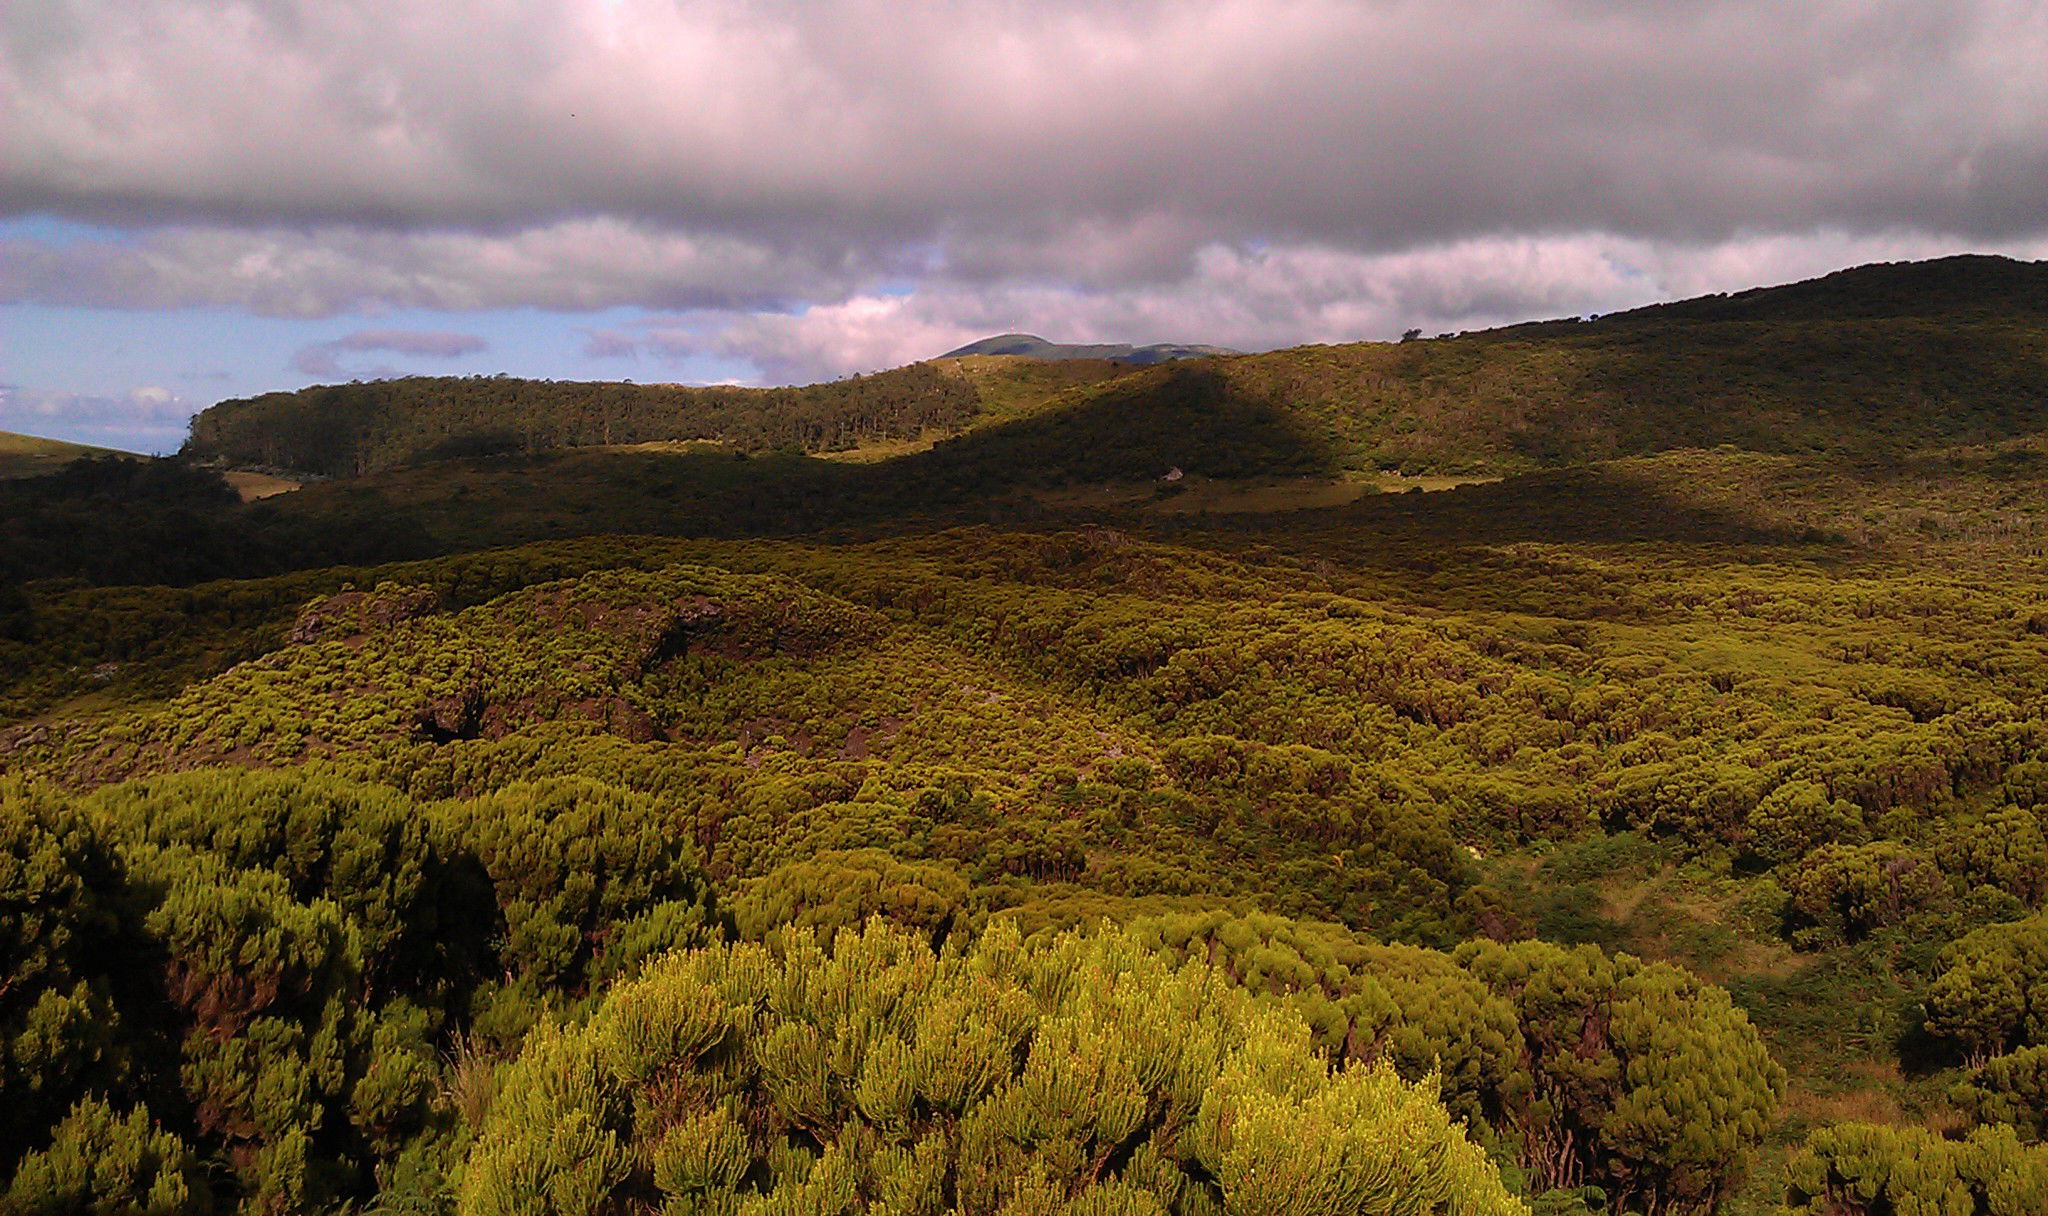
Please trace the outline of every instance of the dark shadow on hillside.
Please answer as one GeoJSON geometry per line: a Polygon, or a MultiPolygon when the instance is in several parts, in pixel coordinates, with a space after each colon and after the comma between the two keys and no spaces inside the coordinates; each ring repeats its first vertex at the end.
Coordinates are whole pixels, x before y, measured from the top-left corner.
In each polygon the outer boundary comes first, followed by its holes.
{"type": "Polygon", "coordinates": [[[1439,493],[1377,495],[1352,505],[1354,522],[1382,535],[1483,544],[1542,542],[1585,544],[1667,543],[1760,546],[1811,546],[1827,539],[1774,523],[1733,503],[1711,505],[1673,493],[1661,480],[1620,466],[1590,466],[1539,473],[1439,493]]]}
{"type": "Polygon", "coordinates": [[[1342,466],[1330,437],[1316,433],[1283,403],[1264,399],[1207,365],[1173,366],[1118,382],[1074,407],[975,432],[941,443],[930,452],[874,468],[880,476],[933,480],[967,494],[996,495],[1024,487],[1157,480],[1176,470],[1216,478],[1334,473],[1342,466]]]}
{"type": "MultiPolygon", "coordinates": [[[[855,541],[975,524],[1042,530],[1102,520],[1160,535],[1329,533],[1315,544],[1375,565],[1429,563],[1448,546],[1515,542],[1706,544],[1793,547],[1814,560],[1850,561],[1852,551],[1757,507],[1780,487],[1735,457],[1678,451],[1635,464],[1571,467],[1447,493],[1371,498],[1350,507],[1249,520],[1238,516],[1165,518],[1130,503],[1173,471],[1214,479],[1333,475],[1349,452],[1311,412],[1211,363],[1151,369],[1103,386],[1066,406],[942,442],[928,451],[871,464],[707,448],[683,452],[577,449],[464,460],[319,485],[247,512],[280,537],[345,532],[352,540],[387,534],[407,541],[387,554],[374,544],[308,545],[304,565],[389,560],[599,534],[634,534],[717,539],[800,536],[855,541]]],[[[1808,436],[1759,403],[1771,395],[1747,390],[1746,359],[1780,397],[1819,339],[1808,333],[1757,346],[1729,327],[1697,326],[1687,339],[1589,351],[1578,430],[1531,429],[1525,456],[1571,463],[1623,449],[1648,451],[1725,439],[1745,447],[1771,447],[1848,472],[1843,427],[1825,413],[1830,401],[1857,401],[1864,433],[1891,427],[1913,400],[1872,404],[1865,389],[1884,362],[1844,353],[1842,385],[1814,373],[1803,398],[1836,442],[1808,436]],[[1621,443],[1590,411],[1633,431],[1621,443]],[[1730,394],[1748,400],[1748,414],[1726,404],[1730,394]]],[[[2034,378],[1958,358],[1947,365],[1991,380],[1963,434],[2034,427],[2048,398],[2048,369],[2034,378]]],[[[1829,341],[1883,345],[1891,358],[1921,360],[1909,335],[1830,332],[1829,341]]],[[[2017,349],[1990,342],[1991,361],[2011,363],[2017,349]]]]}
{"type": "Polygon", "coordinates": [[[844,463],[783,453],[753,456],[722,450],[680,452],[562,451],[453,462],[320,486],[277,507],[293,514],[363,513],[381,504],[391,517],[413,520],[449,552],[593,534],[626,533],[725,539],[822,534],[854,540],[968,524],[1031,526],[1077,522],[1077,511],[1045,506],[1031,492],[1067,486],[1162,483],[1174,471],[1212,477],[1331,474],[1341,467],[1330,443],[1277,404],[1248,395],[1209,367],[1176,365],[1137,375],[1067,409],[969,433],[920,453],[872,464],[844,463]]]}
{"type": "Polygon", "coordinates": [[[1758,452],[1876,458],[1932,446],[1994,442],[2048,429],[2048,339],[2036,318],[1900,318],[1723,322],[1620,326],[1584,325],[1565,341],[1577,351],[1566,399],[1574,404],[1521,444],[1522,454],[1540,463],[1562,463],[1729,443],[1758,452]]]}
{"type": "Polygon", "coordinates": [[[1557,611],[1560,582],[1574,582],[1572,612],[1598,614],[1598,598],[1612,590],[1595,563],[1540,560],[1503,563],[1496,550],[1508,545],[1631,546],[1713,554],[1715,560],[1795,561],[1839,566],[1861,562],[1868,554],[1837,537],[1777,522],[1732,494],[1725,503],[1673,489],[1670,469],[1661,478],[1623,464],[1550,471],[1444,491],[1371,495],[1342,507],[1254,517],[1219,517],[1182,521],[1152,532],[1163,540],[1206,547],[1237,548],[1252,542],[1339,572],[1392,575],[1442,607],[1506,609],[1541,613],[1557,611]],[[1514,584],[1523,576],[1533,580],[1528,589],[1514,584]]]}

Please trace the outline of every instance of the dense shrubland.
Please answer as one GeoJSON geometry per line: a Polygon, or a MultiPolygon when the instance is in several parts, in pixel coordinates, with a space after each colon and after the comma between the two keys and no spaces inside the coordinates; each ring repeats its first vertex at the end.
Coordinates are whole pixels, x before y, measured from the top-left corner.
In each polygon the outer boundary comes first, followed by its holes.
{"type": "Polygon", "coordinates": [[[1285,1011],[1255,1002],[1204,966],[1171,969],[1141,944],[1119,935],[1067,936],[1028,953],[1014,930],[991,930],[965,949],[935,954],[921,937],[875,924],[822,946],[801,932],[774,949],[744,944],[669,957],[611,993],[587,1023],[566,1032],[544,1027],[527,1040],[462,1166],[457,1210],[473,1214],[534,1211],[540,1194],[553,1211],[600,1211],[624,1202],[708,1212],[841,1211],[1078,1213],[1428,1211],[1460,1216],[1517,1211],[1496,1170],[1424,1087],[1401,1082],[1388,1068],[1333,1067],[1310,1049],[1308,1027],[1285,1011]]]}
{"type": "MultiPolygon", "coordinates": [[[[895,1205],[891,1209],[1208,1211],[1331,1210],[1513,1211],[1476,1136],[1540,1189],[1604,1186],[1655,1211],[1702,1211],[1740,1176],[1783,1079],[1724,996],[1673,967],[1528,943],[1448,954],[1379,944],[1333,924],[1211,914],[1023,938],[1017,916],[941,926],[888,905],[852,925],[845,884],[875,890],[873,860],[820,858],[812,885],[779,888],[785,917],[721,911],[671,803],[582,778],[517,783],[481,797],[432,802],[305,768],[282,772],[208,770],[113,785],[83,796],[9,786],[0,903],[13,982],[1,996],[14,1206],[51,1211],[132,1203],[153,1211],[306,1210],[361,1196],[468,1211],[522,1210],[538,1188],[562,1211],[601,1211],[630,1193],[740,1211],[755,1202],[895,1205]],[[1603,1026],[1602,1056],[1556,1051],[1559,1027],[1590,1020],[1603,1026]],[[1699,1044],[1700,1056],[1650,1054],[1652,1034],[1699,1044]],[[1689,1111],[1665,1127],[1649,1111],[1689,1111]]],[[[957,901],[962,885],[942,865],[898,865],[892,878],[957,901]]]]}
{"type": "Polygon", "coordinates": [[[1879,274],[1836,325],[1844,284],[1397,349],[1302,353],[1295,383],[1267,356],[1138,372],[1044,408],[1038,386],[959,368],[1000,426],[867,466],[772,454],[591,451],[449,461],[237,508],[189,470],[92,468],[24,492],[44,520],[198,501],[186,551],[143,529],[101,552],[27,546],[0,594],[0,1206],[21,1211],[1432,1212],[2042,1216],[2048,1073],[2048,637],[2043,440],[1882,452],[1860,425],[1912,442],[2038,430],[2027,386],[1942,345],[1965,327],[1997,329],[1991,360],[2039,337],[2024,267],[1972,296],[1940,276],[1879,274]],[[1343,425],[1301,422],[1364,391],[1301,369],[1394,359],[1467,402],[1540,343],[1592,429],[1535,463],[1633,447],[1592,424],[1646,392],[1736,429],[1807,349],[1844,351],[1877,343],[1844,365],[1897,381],[1873,396],[1862,373],[1812,387],[1819,448],[1691,450],[1264,516],[1206,517],[1033,493],[1072,477],[1157,476],[1157,465],[1326,472],[1356,455],[1343,425]],[[1908,365],[1913,327],[1930,328],[1976,404],[1901,420],[1932,366],[1908,365]],[[1632,379],[1607,397],[1564,372],[1627,348],[1632,379]]]}
{"type": "MultiPolygon", "coordinates": [[[[1656,563],[1588,550],[1578,565],[1515,548],[1492,560],[1520,573],[1481,608],[1470,569],[1384,593],[1393,572],[1267,549],[1170,546],[1100,529],[1039,535],[957,532],[866,546],[588,542],[402,566],[175,592],[247,648],[241,663],[156,705],[9,734],[10,766],[52,782],[19,793],[70,832],[82,889],[124,891],[104,927],[157,969],[62,971],[17,1016],[115,1030],[36,1072],[52,1092],[17,1131],[23,1178],[43,1178],[88,1141],[163,1160],[229,1197],[291,1192],[338,1198],[456,1178],[476,1131],[461,1112],[535,1033],[576,1034],[603,995],[672,949],[743,941],[781,952],[886,918],[931,950],[968,950],[1005,924],[1039,944],[1107,917],[1172,966],[1193,962],[1301,1018],[1315,1052],[1334,1065],[1389,1066],[1461,1119],[1523,1192],[1653,1212],[1711,1210],[1757,1175],[1787,1081],[1763,1046],[1799,1017],[1737,984],[1753,1016],[1684,968],[1615,951],[1634,943],[1609,920],[1553,901],[1609,875],[1678,863],[1744,893],[1748,932],[1799,959],[1879,947],[1918,1006],[1929,1093],[1960,1117],[2036,1138],[2041,1042],[2025,986],[2048,862],[2042,815],[2044,648],[2020,582],[1943,580],[1881,564],[1847,581],[1798,562],[1770,567],[1672,551],[1656,563]],[[1526,610],[1620,568],[1636,580],[1576,623],[1526,610]],[[278,942],[267,978],[227,984],[217,943],[243,936],[278,942]],[[262,1114],[239,1068],[305,1072],[290,1114],[262,1114]],[[1640,841],[1553,862],[1541,881],[1483,854],[1640,841]],[[172,1068],[183,1040],[229,1045],[172,1068]]],[[[819,1163],[752,1140],[743,1193],[766,1195],[819,1163]]],[[[626,1096],[619,1186],[661,1188],[626,1096]]],[[[133,593],[69,591],[106,612],[133,593]]],[[[871,1200],[882,1175],[832,1180],[871,1200]]]]}
{"type": "Polygon", "coordinates": [[[575,781],[518,785],[484,799],[420,807],[392,790],[317,775],[213,772],[114,786],[82,799],[15,785],[7,789],[1,894],[11,982],[0,998],[8,1056],[7,1156],[22,1162],[9,1201],[28,1210],[116,1209],[145,1195],[102,1191],[111,1185],[184,1196],[165,1210],[209,1210],[202,1192],[256,1211],[305,1211],[371,1192],[384,1173],[447,1134],[438,1102],[450,1052],[468,1044],[513,1041],[535,1017],[590,990],[594,977],[629,973],[647,956],[720,936],[708,884],[651,799],[575,781]],[[78,1172],[107,1153],[149,1158],[149,1169],[78,1172]]]}

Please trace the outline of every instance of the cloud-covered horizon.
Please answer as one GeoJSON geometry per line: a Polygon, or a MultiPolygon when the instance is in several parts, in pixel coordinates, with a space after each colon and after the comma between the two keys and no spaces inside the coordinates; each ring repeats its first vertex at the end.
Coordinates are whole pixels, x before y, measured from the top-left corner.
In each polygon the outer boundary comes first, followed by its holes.
{"type": "Polygon", "coordinates": [[[370,0],[341,6],[318,0],[16,0],[0,28],[0,306],[29,309],[222,310],[311,322],[431,311],[460,331],[464,314],[558,312],[584,359],[740,359],[766,380],[801,379],[903,362],[994,331],[1023,328],[1067,340],[1198,341],[1250,348],[1452,330],[1797,279],[1858,263],[1976,250],[2048,254],[2048,0],[1812,0],[1681,0],[1652,6],[1612,0],[1042,0],[915,4],[894,0],[370,0]],[[578,317],[616,308],[644,312],[623,325],[578,317]]]}

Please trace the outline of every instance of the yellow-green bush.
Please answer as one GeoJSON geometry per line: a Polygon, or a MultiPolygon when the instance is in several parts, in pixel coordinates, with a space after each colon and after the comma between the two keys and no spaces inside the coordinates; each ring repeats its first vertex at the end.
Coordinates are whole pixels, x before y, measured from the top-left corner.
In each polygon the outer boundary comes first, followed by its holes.
{"type": "Polygon", "coordinates": [[[924,938],[874,922],[822,945],[798,931],[776,948],[742,944],[675,955],[610,994],[586,1025],[539,1029],[510,1070],[461,1170],[458,1210],[469,1216],[515,1212],[589,1213],[637,1203],[695,1212],[1003,1212],[1512,1213],[1522,1208],[1426,1087],[1406,1084],[1386,1068],[1332,1067],[1313,1051],[1310,1027],[1285,1009],[1260,1003],[1200,963],[1171,968],[1148,947],[1122,934],[1068,935],[1028,952],[1014,932],[996,927],[964,948],[935,953],[924,938]]]}

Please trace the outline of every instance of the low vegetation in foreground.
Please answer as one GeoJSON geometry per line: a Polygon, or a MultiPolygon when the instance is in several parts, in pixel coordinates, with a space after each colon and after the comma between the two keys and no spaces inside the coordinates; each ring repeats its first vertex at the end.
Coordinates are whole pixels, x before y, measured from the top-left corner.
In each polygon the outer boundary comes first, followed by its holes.
{"type": "Polygon", "coordinates": [[[1939,263],[1902,289],[1898,270],[1617,319],[1401,345],[1051,373],[964,362],[1014,392],[954,438],[865,462],[722,444],[669,451],[600,444],[394,466],[246,504],[189,464],[95,464],[12,487],[0,619],[0,1207],[21,1212],[1392,1213],[1692,1216],[2042,1216],[2048,1195],[2048,420],[2029,365],[1987,363],[1928,399],[2007,403],[1858,434],[1824,412],[1898,370],[1897,351],[1815,342],[1870,320],[2041,335],[2004,263],[1981,267],[1975,298],[1939,263]],[[1299,492],[1383,473],[1232,395],[1157,397],[1159,386],[1406,359],[1573,358],[1646,332],[1640,383],[1669,387],[1684,357],[1735,379],[1736,354],[1672,353],[1673,326],[1788,326],[1783,382],[1816,381],[1815,444],[1772,430],[1585,458],[1583,417],[1532,404],[1523,456],[1424,467],[1432,492],[1299,492]],[[87,554],[55,542],[66,521],[111,538],[87,554]]]}

